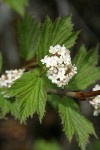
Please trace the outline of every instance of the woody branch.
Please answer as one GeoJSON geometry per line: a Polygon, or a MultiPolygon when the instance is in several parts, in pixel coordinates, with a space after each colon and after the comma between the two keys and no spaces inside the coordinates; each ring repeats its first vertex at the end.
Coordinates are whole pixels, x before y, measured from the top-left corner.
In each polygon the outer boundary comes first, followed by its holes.
{"type": "Polygon", "coordinates": [[[48,89],[47,92],[49,94],[56,94],[60,95],[67,96],[79,99],[80,101],[84,101],[88,98],[94,97],[95,96],[100,95],[100,90],[88,92],[78,91],[80,92],[74,92],[66,90],[60,90],[52,89],[48,89]]]}

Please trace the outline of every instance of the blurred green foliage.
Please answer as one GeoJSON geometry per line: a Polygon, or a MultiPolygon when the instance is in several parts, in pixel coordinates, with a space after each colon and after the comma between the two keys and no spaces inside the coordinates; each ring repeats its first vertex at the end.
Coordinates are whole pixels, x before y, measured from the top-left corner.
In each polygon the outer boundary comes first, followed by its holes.
{"type": "Polygon", "coordinates": [[[14,10],[21,15],[24,16],[25,10],[26,5],[27,7],[28,1],[29,0],[2,0],[7,4],[14,10]]]}
{"type": "Polygon", "coordinates": [[[40,23],[35,21],[32,17],[31,15],[27,14],[26,13],[22,21],[19,22],[18,27],[18,35],[20,50],[21,57],[27,61],[31,60],[35,55],[36,54],[36,50],[39,36],[40,30],[40,23]]]}
{"type": "Polygon", "coordinates": [[[100,140],[97,141],[93,142],[91,142],[91,144],[89,146],[88,150],[100,150],[100,140]]]}
{"type": "Polygon", "coordinates": [[[48,142],[44,140],[37,140],[34,145],[34,150],[62,150],[59,144],[60,143],[58,143],[55,141],[48,142]]]}
{"type": "Polygon", "coordinates": [[[2,58],[3,59],[2,57],[2,53],[0,51],[0,71],[1,73],[3,62],[2,58]]]}

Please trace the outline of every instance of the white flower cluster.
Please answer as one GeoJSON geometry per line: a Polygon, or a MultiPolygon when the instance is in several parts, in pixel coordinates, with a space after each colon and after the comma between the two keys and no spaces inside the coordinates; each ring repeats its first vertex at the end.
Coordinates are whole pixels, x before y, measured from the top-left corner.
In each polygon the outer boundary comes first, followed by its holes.
{"type": "MultiPolygon", "coordinates": [[[[94,116],[98,116],[100,113],[100,95],[96,96],[91,102],[90,100],[90,103],[94,108],[95,109],[93,113],[94,116]]],[[[93,89],[93,91],[100,90],[100,86],[97,84],[93,89]]]]}
{"type": "Polygon", "coordinates": [[[5,71],[5,74],[1,75],[0,80],[0,88],[7,87],[11,87],[11,86],[16,79],[20,78],[25,70],[26,69],[18,69],[20,70],[14,69],[16,70],[11,70],[7,71],[9,70],[5,71]]]}
{"type": "Polygon", "coordinates": [[[55,45],[57,46],[52,47],[54,46],[50,46],[49,52],[53,55],[51,56],[45,55],[47,56],[43,57],[45,58],[40,61],[44,64],[45,64],[48,69],[47,74],[48,80],[49,78],[52,82],[53,83],[57,84],[58,87],[62,87],[63,88],[67,83],[68,85],[69,80],[77,73],[77,67],[74,66],[76,65],[72,65],[71,61],[70,52],[63,44],[62,48],[60,45],[55,45]]]}

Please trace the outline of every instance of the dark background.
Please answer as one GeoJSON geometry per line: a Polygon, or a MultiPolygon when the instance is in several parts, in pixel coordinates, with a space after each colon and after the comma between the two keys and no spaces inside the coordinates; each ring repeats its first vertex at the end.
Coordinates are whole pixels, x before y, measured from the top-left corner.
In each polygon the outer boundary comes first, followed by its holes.
{"type": "MultiPolygon", "coordinates": [[[[83,42],[85,44],[87,48],[91,48],[96,46],[96,45],[100,43],[100,0],[44,0],[29,0],[29,4],[27,8],[27,11],[31,13],[36,20],[40,20],[44,21],[46,15],[48,15],[54,20],[59,16],[61,17],[69,15],[73,14],[72,15],[72,22],[73,20],[75,30],[80,29],[81,29],[81,33],[79,36],[78,43],[75,47],[76,52],[80,46],[83,42]]],[[[18,121],[15,121],[10,115],[8,120],[1,120],[0,123],[0,150],[31,150],[35,140],[39,138],[43,138],[49,141],[51,139],[55,139],[62,145],[63,149],[64,150],[78,150],[78,148],[74,138],[71,144],[70,145],[65,136],[62,132],[62,128],[60,124],[60,120],[58,115],[48,103],[47,108],[47,112],[42,125],[40,125],[38,121],[37,116],[34,117],[34,119],[30,119],[27,121],[27,125],[20,125],[18,121]]],[[[4,64],[3,63],[4,70],[6,69],[19,68],[21,63],[20,57],[19,56],[17,34],[16,26],[17,20],[20,17],[6,5],[4,3],[0,2],[0,50],[1,50],[3,54],[4,64]]],[[[92,117],[92,109],[91,109],[89,104],[85,102],[80,103],[81,111],[82,111],[84,115],[88,117],[93,123],[96,129],[96,131],[99,137],[100,137],[100,120],[99,122],[100,117],[92,117]]],[[[95,140],[92,136],[90,140],[92,142],[91,143],[95,142],[95,140]]],[[[99,150],[100,146],[97,146],[99,147],[93,150],[99,150]]],[[[98,54],[100,54],[100,50],[99,48],[98,54]]],[[[89,149],[89,145],[88,144],[87,149],[89,149]]]]}

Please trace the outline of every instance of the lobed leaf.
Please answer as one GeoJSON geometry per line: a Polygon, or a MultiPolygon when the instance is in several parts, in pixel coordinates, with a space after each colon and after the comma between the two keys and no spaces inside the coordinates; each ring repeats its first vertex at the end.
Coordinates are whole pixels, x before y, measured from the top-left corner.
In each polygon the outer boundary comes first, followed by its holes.
{"type": "Polygon", "coordinates": [[[73,61],[73,65],[74,64],[76,65],[78,70],[77,69],[77,73],[76,75],[69,83],[68,88],[72,90],[83,90],[87,88],[89,86],[94,83],[98,80],[100,79],[100,67],[95,66],[98,64],[98,52],[97,48],[90,50],[87,52],[85,47],[83,46],[82,45],[79,51],[75,57],[73,61]]]}
{"type": "Polygon", "coordinates": [[[49,54],[49,49],[51,45],[53,46],[58,45],[56,44],[62,45],[64,44],[67,48],[71,48],[74,45],[77,38],[77,34],[78,36],[79,32],[73,32],[73,24],[71,22],[71,17],[59,18],[54,22],[53,23],[49,17],[47,17],[43,25],[41,33],[40,32],[40,37],[37,50],[38,58],[38,60],[40,63],[41,64],[40,60],[44,58],[44,56],[49,54]]]}
{"type": "Polygon", "coordinates": [[[51,95],[48,95],[48,101],[51,105],[51,107],[52,105],[54,109],[57,110],[58,109],[58,105],[61,101],[61,97],[57,95],[53,94],[49,94],[51,95]]]}
{"type": "Polygon", "coordinates": [[[19,41],[20,49],[20,53],[23,59],[27,60],[27,61],[31,60],[34,56],[36,52],[37,44],[39,36],[40,28],[40,24],[39,22],[35,22],[32,17],[28,14],[23,18],[23,21],[20,21],[18,25],[19,41]]]}
{"type": "Polygon", "coordinates": [[[5,98],[3,92],[2,88],[1,90],[0,88],[0,101],[1,115],[2,116],[4,117],[9,113],[16,118],[19,118],[20,116],[19,111],[19,107],[15,100],[13,99],[5,98]]]}
{"type": "Polygon", "coordinates": [[[25,7],[27,4],[28,0],[4,0],[5,4],[6,3],[13,9],[18,13],[23,16],[24,15],[25,7]]]}
{"type": "Polygon", "coordinates": [[[50,41],[52,37],[51,38],[52,32],[52,28],[53,28],[52,26],[52,22],[49,17],[47,17],[44,24],[42,29],[41,30],[39,41],[37,51],[38,57],[38,61],[40,61],[44,56],[48,54],[49,50],[48,52],[50,45],[51,42],[50,41]]]}
{"type": "Polygon", "coordinates": [[[70,142],[72,138],[74,134],[75,134],[77,141],[82,150],[85,150],[85,148],[89,140],[90,135],[94,135],[96,137],[95,131],[93,126],[91,122],[89,122],[86,118],[82,116],[79,110],[79,108],[77,104],[76,104],[72,98],[68,98],[68,99],[65,98],[61,101],[63,102],[59,104],[59,112],[62,122],[64,130],[65,133],[69,140],[70,142]]]}
{"type": "Polygon", "coordinates": [[[31,118],[36,111],[39,116],[40,121],[40,123],[44,115],[45,111],[45,107],[47,98],[47,94],[45,89],[43,81],[40,76],[40,74],[38,70],[33,70],[35,71],[24,73],[23,76],[19,79],[15,81],[15,82],[12,86],[9,92],[10,96],[15,96],[18,102],[20,108],[21,120],[20,118],[21,122],[27,121],[25,120],[30,116],[31,118]]]}

